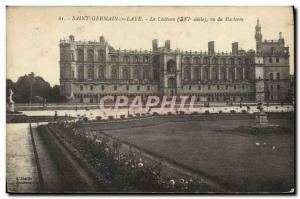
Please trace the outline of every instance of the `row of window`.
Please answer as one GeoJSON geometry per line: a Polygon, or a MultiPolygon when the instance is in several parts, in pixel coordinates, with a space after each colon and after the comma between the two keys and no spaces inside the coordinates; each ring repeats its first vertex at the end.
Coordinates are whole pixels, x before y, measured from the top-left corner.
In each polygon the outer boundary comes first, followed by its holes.
{"type": "MultiPolygon", "coordinates": [[[[271,56],[268,61],[270,62],[268,63],[273,63],[273,58],[271,56]]],[[[275,60],[276,63],[279,63],[279,57],[276,57],[275,60]]]]}
{"type": "Polygon", "coordinates": [[[274,80],[275,74],[276,74],[276,79],[278,79],[279,81],[280,77],[280,73],[274,73],[270,73],[270,80],[274,80]]]}
{"type": "MultiPolygon", "coordinates": [[[[229,85],[225,85],[224,87],[226,91],[227,89],[228,91],[229,87],[233,87],[234,91],[235,89],[236,91],[237,87],[236,85],[230,86],[229,85]]],[[[220,90],[222,87],[223,86],[217,85],[216,86],[217,90],[220,90]]],[[[211,90],[211,85],[208,85],[207,88],[207,90],[211,90]]],[[[245,85],[243,85],[241,87],[243,91],[245,89],[245,85]]],[[[202,88],[200,84],[198,87],[198,90],[202,90],[200,89],[202,88]]],[[[189,89],[190,90],[192,90],[192,86],[190,84],[189,89]]]]}
{"type": "MultiPolygon", "coordinates": [[[[90,85],[89,88],[90,91],[93,91],[94,90],[94,86],[92,85],[90,85]]],[[[83,85],[80,85],[80,91],[83,91],[84,88],[83,85]]],[[[105,90],[105,86],[103,85],[101,85],[101,89],[102,91],[105,90]]],[[[141,90],[140,89],[140,85],[137,85],[136,88],[137,91],[141,90]]],[[[119,88],[118,87],[117,85],[114,85],[114,89],[115,91],[119,88]]],[[[150,86],[148,84],[146,89],[149,90],[150,90],[150,86]]],[[[129,90],[129,85],[126,85],[126,90],[129,90]]]]}

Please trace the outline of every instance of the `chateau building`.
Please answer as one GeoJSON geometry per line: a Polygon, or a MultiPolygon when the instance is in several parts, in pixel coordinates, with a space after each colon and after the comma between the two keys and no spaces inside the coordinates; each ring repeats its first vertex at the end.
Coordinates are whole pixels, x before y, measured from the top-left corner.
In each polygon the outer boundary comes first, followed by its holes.
{"type": "Polygon", "coordinates": [[[74,36],[70,35],[68,40],[60,40],[60,79],[61,93],[71,101],[86,103],[97,103],[102,96],[109,95],[121,95],[132,96],[141,95],[145,97],[149,95],[161,96],[165,95],[172,96],[177,95],[196,96],[199,101],[227,102],[232,101],[238,102],[243,101],[261,101],[280,102],[288,100],[291,91],[290,84],[289,61],[289,48],[285,46],[285,42],[280,32],[278,40],[263,40],[259,20],[256,21],[255,32],[256,50],[241,50],[237,42],[232,43],[232,49],[231,53],[223,52],[216,52],[214,41],[208,42],[208,52],[172,50],[170,40],[165,41],[164,46],[159,46],[156,39],[152,41],[152,50],[115,50],[102,35],[98,41],[76,41],[74,36]]]}

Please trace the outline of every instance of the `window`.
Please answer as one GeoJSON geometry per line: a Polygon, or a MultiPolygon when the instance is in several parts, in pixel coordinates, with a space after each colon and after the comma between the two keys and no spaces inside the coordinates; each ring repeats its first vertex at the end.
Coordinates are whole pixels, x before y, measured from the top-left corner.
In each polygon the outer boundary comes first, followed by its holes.
{"type": "Polygon", "coordinates": [[[129,86],[127,84],[126,86],[126,90],[128,91],[129,90],[129,86]]]}
{"type": "Polygon", "coordinates": [[[270,73],[270,80],[273,80],[273,73],[270,73]]]}
{"type": "Polygon", "coordinates": [[[147,86],[147,90],[150,90],[150,86],[148,84],[147,86]]]}
{"type": "Polygon", "coordinates": [[[226,65],[226,59],[224,58],[222,58],[221,63],[224,65],[226,65]]]}
{"type": "Polygon", "coordinates": [[[242,87],[243,91],[245,87],[243,84],[242,87]]]}
{"type": "Polygon", "coordinates": [[[269,63],[272,63],[272,58],[269,58],[269,63]]]}
{"type": "Polygon", "coordinates": [[[103,91],[105,89],[104,85],[102,85],[101,88],[103,91]]]}
{"type": "Polygon", "coordinates": [[[194,57],[193,59],[193,63],[196,64],[200,63],[199,62],[199,58],[198,57],[194,57]]]}
{"type": "Polygon", "coordinates": [[[78,69],[78,78],[80,79],[84,79],[84,70],[83,66],[79,66],[78,69]]]}
{"type": "Polygon", "coordinates": [[[236,90],[236,85],[234,85],[234,90],[236,90]]]}
{"type": "Polygon", "coordinates": [[[270,85],[270,89],[272,92],[273,89],[273,85],[270,85]]]}
{"type": "Polygon", "coordinates": [[[143,61],[145,62],[143,63],[148,63],[149,61],[149,57],[148,56],[144,56],[143,61]]]}
{"type": "Polygon", "coordinates": [[[94,67],[93,66],[89,66],[88,71],[88,79],[94,79],[94,67]]]}
{"type": "Polygon", "coordinates": [[[193,87],[189,86],[189,90],[191,90],[191,88],[193,87]]]}
{"type": "Polygon", "coordinates": [[[140,61],[140,58],[137,56],[134,57],[134,62],[137,63],[140,61]]]}
{"type": "Polygon", "coordinates": [[[225,88],[226,88],[227,91],[228,89],[228,85],[227,84],[225,88]]]}
{"type": "Polygon", "coordinates": [[[211,88],[210,84],[209,86],[208,84],[208,90],[212,89],[211,88]]]}
{"type": "Polygon", "coordinates": [[[71,61],[74,61],[74,51],[71,51],[71,61]]]}
{"type": "Polygon", "coordinates": [[[235,58],[231,58],[230,61],[231,65],[234,65],[235,64],[234,59],[235,58]]]}
{"type": "Polygon", "coordinates": [[[117,68],[115,67],[114,66],[111,72],[111,79],[115,80],[118,79],[117,68]]]}
{"type": "Polygon", "coordinates": [[[280,58],[276,57],[276,63],[279,63],[279,59],[280,58]]]}
{"type": "Polygon", "coordinates": [[[116,91],[117,90],[117,86],[115,84],[114,86],[114,90],[116,91]]]}
{"type": "Polygon", "coordinates": [[[280,73],[277,73],[277,79],[280,79],[280,73]]]}
{"type": "Polygon", "coordinates": [[[103,50],[99,50],[98,53],[98,61],[101,62],[105,62],[105,51],[103,50]]]}
{"type": "Polygon", "coordinates": [[[89,62],[93,62],[94,60],[94,54],[93,50],[88,50],[87,55],[87,61],[89,62]]]}
{"type": "Polygon", "coordinates": [[[80,62],[84,61],[84,55],[83,50],[79,49],[77,52],[77,57],[78,61],[82,61],[80,62]]]}
{"type": "Polygon", "coordinates": [[[90,85],[90,90],[93,91],[93,85],[90,85]]]}
{"type": "Polygon", "coordinates": [[[189,57],[185,57],[184,59],[184,63],[190,63],[190,58],[189,57]]]}
{"type": "Polygon", "coordinates": [[[98,71],[98,78],[100,79],[104,79],[105,73],[104,67],[103,66],[99,66],[98,71]]]}
{"type": "Polygon", "coordinates": [[[212,62],[213,60],[213,64],[218,64],[218,59],[217,58],[213,58],[212,62]]]}
{"type": "Polygon", "coordinates": [[[198,86],[198,90],[201,90],[201,86],[199,84],[198,86]]]}
{"type": "Polygon", "coordinates": [[[140,86],[138,84],[137,89],[138,92],[140,90],[140,86]]]}
{"type": "Polygon", "coordinates": [[[90,98],[89,102],[90,100],[90,103],[93,103],[93,98],[90,98]]]}
{"type": "Polygon", "coordinates": [[[84,90],[83,89],[83,85],[80,85],[80,91],[84,90]]]}
{"type": "Polygon", "coordinates": [[[80,103],[83,103],[83,99],[81,97],[80,99],[80,103]]]}
{"type": "Polygon", "coordinates": [[[184,79],[189,80],[190,78],[190,72],[189,67],[185,67],[184,70],[184,79]]]}
{"type": "Polygon", "coordinates": [[[116,55],[112,55],[111,58],[111,62],[115,63],[119,60],[118,59],[116,55]]]}
{"type": "Polygon", "coordinates": [[[277,89],[279,90],[280,89],[280,85],[277,85],[277,89]]]}
{"type": "Polygon", "coordinates": [[[219,84],[218,86],[217,84],[217,90],[221,89],[220,88],[219,84]]]}
{"type": "Polygon", "coordinates": [[[123,79],[125,80],[129,80],[129,73],[127,68],[124,68],[123,71],[123,79]]]}
{"type": "Polygon", "coordinates": [[[129,63],[130,61],[130,60],[129,56],[124,56],[124,61],[125,63],[129,63]]]}

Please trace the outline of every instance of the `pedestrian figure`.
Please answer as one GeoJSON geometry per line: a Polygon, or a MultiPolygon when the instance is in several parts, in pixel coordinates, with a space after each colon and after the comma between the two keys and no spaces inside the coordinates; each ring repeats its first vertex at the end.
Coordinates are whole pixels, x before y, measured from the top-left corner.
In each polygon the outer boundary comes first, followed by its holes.
{"type": "Polygon", "coordinates": [[[54,121],[57,121],[57,111],[55,111],[54,117],[54,121]]]}

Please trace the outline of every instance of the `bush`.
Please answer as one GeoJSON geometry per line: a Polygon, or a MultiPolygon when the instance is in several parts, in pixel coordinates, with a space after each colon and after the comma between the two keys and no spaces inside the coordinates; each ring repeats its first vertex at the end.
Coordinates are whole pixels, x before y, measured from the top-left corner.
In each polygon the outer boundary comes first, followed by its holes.
{"type": "Polygon", "coordinates": [[[172,112],[168,112],[167,115],[172,115],[172,112]]]}
{"type": "Polygon", "coordinates": [[[206,109],[205,114],[209,114],[210,113],[208,109],[207,111],[206,109]]]}
{"type": "Polygon", "coordinates": [[[199,112],[195,112],[191,113],[191,115],[197,115],[198,113],[199,112]]]}
{"type": "Polygon", "coordinates": [[[220,109],[219,114],[222,114],[224,112],[221,110],[220,109]]]}
{"type": "Polygon", "coordinates": [[[99,121],[103,118],[101,116],[97,116],[96,119],[97,120],[99,121]]]}
{"type": "Polygon", "coordinates": [[[140,113],[138,113],[134,114],[138,117],[140,117],[140,113]]]}
{"type": "Polygon", "coordinates": [[[125,118],[125,115],[120,115],[120,118],[123,119],[125,118]]]}
{"type": "Polygon", "coordinates": [[[154,116],[158,116],[159,114],[156,112],[153,113],[154,116]]]}
{"type": "Polygon", "coordinates": [[[134,116],[132,114],[128,114],[129,119],[130,118],[134,116]]]}
{"type": "Polygon", "coordinates": [[[247,111],[246,110],[242,110],[242,113],[247,113],[247,111]]]}
{"type": "Polygon", "coordinates": [[[112,116],[108,116],[109,121],[110,120],[114,119],[114,117],[112,116]]]}
{"type": "Polygon", "coordinates": [[[180,111],[179,113],[180,115],[184,115],[184,111],[180,111]]]}
{"type": "Polygon", "coordinates": [[[84,117],[83,120],[85,122],[87,122],[88,121],[88,117],[84,117]]]}
{"type": "Polygon", "coordinates": [[[236,111],[234,110],[230,110],[230,113],[236,113],[236,111]]]}

